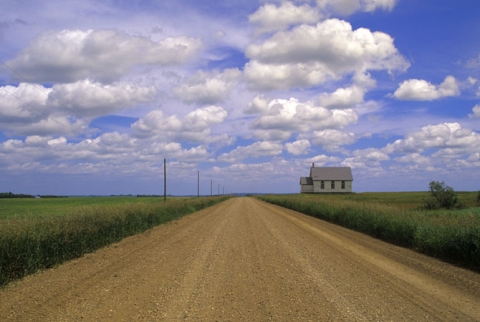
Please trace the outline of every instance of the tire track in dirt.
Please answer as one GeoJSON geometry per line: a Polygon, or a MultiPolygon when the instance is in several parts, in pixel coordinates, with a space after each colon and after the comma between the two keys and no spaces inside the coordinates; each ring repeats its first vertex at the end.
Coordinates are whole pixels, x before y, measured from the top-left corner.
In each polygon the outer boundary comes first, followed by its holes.
{"type": "MultiPolygon", "coordinates": [[[[415,252],[388,244],[365,235],[309,217],[304,215],[269,204],[263,203],[268,213],[275,213],[304,232],[309,232],[328,243],[328,247],[333,248],[345,259],[357,266],[355,270],[360,276],[363,270],[367,271],[371,280],[376,275],[376,279],[383,280],[387,284],[393,284],[395,292],[404,299],[413,299],[413,304],[426,312],[425,318],[428,318],[428,312],[435,314],[443,310],[442,316],[435,319],[450,321],[456,319],[460,316],[467,321],[474,317],[476,321],[480,315],[480,278],[479,274],[453,266],[415,252]],[[419,261],[423,261],[423,267],[428,267],[432,270],[424,269],[418,270],[419,261]],[[417,265],[411,265],[412,261],[417,265]],[[371,247],[372,243],[376,247],[371,247]]],[[[399,306],[400,302],[397,298],[395,306],[399,306]]]]}
{"type": "Polygon", "coordinates": [[[480,321],[480,275],[334,225],[250,198],[234,198],[223,203],[150,230],[50,270],[33,275],[0,290],[0,321],[276,321],[369,321],[373,320],[480,321]]]}

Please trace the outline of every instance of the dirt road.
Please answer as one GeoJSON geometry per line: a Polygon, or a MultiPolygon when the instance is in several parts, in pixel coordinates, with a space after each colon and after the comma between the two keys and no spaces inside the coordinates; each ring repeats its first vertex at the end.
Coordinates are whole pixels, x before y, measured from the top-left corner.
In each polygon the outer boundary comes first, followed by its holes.
{"type": "Polygon", "coordinates": [[[480,274],[457,268],[430,258],[309,217],[250,198],[236,198],[151,230],[53,269],[31,276],[0,291],[0,321],[265,321],[429,321],[480,321],[480,274]]]}

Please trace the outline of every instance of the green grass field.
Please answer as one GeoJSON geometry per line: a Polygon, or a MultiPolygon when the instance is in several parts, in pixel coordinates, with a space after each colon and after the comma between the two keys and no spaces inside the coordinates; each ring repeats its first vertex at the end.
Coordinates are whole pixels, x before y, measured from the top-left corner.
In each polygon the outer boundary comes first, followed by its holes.
{"type": "MultiPolygon", "coordinates": [[[[429,192],[368,192],[364,193],[340,194],[328,194],[324,195],[314,194],[301,194],[302,198],[319,198],[323,200],[330,198],[333,200],[347,200],[380,204],[410,210],[417,210],[422,208],[423,204],[423,198],[430,196],[429,192]]],[[[459,200],[462,203],[467,207],[479,207],[480,205],[477,201],[478,192],[456,192],[459,200]]]]}
{"type": "Polygon", "coordinates": [[[110,206],[144,204],[163,202],[163,198],[147,197],[141,198],[126,196],[112,197],[80,197],[58,198],[42,198],[32,199],[28,198],[10,199],[0,199],[0,220],[15,217],[54,215],[65,215],[72,212],[78,212],[78,208],[84,208],[94,206],[110,206]]]}

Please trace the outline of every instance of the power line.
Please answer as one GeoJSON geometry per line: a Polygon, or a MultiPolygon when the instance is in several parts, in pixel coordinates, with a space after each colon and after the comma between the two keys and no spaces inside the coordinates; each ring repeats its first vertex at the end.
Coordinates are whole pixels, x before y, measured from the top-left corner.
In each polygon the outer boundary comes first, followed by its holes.
{"type": "MultiPolygon", "coordinates": [[[[73,128],[70,127],[53,118],[46,113],[36,108],[36,107],[25,101],[21,98],[17,96],[11,92],[5,89],[5,87],[0,87],[4,91],[10,95],[14,97],[26,105],[30,107],[39,113],[42,114],[47,117],[47,118],[64,127],[68,130],[70,130],[76,132],[73,128]]],[[[84,134],[82,133],[81,133],[77,132],[77,134],[84,134]]]]}
{"type": "Polygon", "coordinates": [[[0,63],[6,67],[11,71],[17,75],[28,83],[32,85],[32,86],[36,88],[45,94],[47,95],[49,94],[45,92],[38,87],[34,85],[36,84],[32,82],[31,82],[21,74],[9,66],[4,62],[0,60],[0,63]]]}

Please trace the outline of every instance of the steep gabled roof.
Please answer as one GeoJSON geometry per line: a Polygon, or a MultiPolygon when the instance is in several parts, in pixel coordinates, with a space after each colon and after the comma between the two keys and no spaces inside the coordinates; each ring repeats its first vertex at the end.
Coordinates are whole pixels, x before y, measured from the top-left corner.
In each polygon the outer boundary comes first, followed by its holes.
{"type": "Polygon", "coordinates": [[[353,181],[352,172],[350,167],[313,167],[310,172],[310,176],[314,181],[325,180],[336,180],[353,181]]]}

